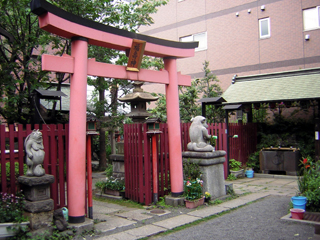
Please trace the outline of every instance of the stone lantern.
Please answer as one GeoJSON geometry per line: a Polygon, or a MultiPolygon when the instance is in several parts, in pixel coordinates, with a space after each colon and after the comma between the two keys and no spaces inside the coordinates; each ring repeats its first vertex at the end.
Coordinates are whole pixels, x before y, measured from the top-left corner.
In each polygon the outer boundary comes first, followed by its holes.
{"type": "Polygon", "coordinates": [[[143,84],[143,82],[136,81],[133,83],[134,87],[133,92],[128,94],[125,96],[121,98],[119,98],[119,101],[124,102],[129,102],[131,106],[131,111],[130,113],[126,115],[132,119],[134,123],[140,123],[145,122],[146,118],[152,115],[146,111],[146,103],[149,102],[158,100],[158,97],[154,97],[149,93],[143,92],[143,90],[141,87],[143,84]]]}

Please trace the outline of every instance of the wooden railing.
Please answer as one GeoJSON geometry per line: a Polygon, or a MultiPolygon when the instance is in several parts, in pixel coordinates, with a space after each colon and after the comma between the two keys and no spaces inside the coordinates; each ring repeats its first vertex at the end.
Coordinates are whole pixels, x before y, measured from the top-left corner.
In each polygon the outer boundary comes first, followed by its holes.
{"type": "MultiPolygon", "coordinates": [[[[66,198],[65,193],[67,175],[68,149],[68,125],[57,124],[59,125],[52,124],[48,125],[35,125],[33,129],[40,129],[42,133],[45,155],[43,166],[45,170],[46,174],[50,174],[55,177],[55,181],[51,186],[51,197],[54,201],[55,209],[66,206],[66,198]]],[[[0,125],[0,153],[1,175],[1,192],[14,193],[18,190],[19,186],[17,182],[17,177],[24,174],[25,162],[24,141],[27,136],[32,132],[31,125],[26,125],[26,127],[19,125],[15,126],[10,124],[8,128],[4,125],[0,125]]]]}

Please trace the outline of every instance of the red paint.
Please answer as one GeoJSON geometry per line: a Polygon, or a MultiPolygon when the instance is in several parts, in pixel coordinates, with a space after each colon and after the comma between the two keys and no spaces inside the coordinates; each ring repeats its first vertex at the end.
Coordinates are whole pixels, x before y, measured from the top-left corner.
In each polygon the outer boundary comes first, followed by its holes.
{"type": "Polygon", "coordinates": [[[158,161],[157,144],[157,137],[154,133],[152,136],[152,157],[153,177],[153,192],[154,194],[158,194],[158,177],[159,179],[158,172],[158,161]]]}
{"type": "Polygon", "coordinates": [[[74,58],[74,72],[71,76],[70,92],[69,135],[69,149],[68,184],[68,215],[74,217],[81,217],[85,215],[85,207],[86,163],[86,105],[87,83],[87,74],[88,42],[81,40],[72,41],[71,50],[72,57],[74,58]]]}
{"type": "Polygon", "coordinates": [[[92,195],[92,175],[91,154],[92,153],[91,146],[91,135],[87,135],[87,148],[86,152],[87,158],[87,175],[88,181],[87,179],[88,185],[88,206],[89,208],[93,206],[92,195]]]}
{"type": "Polygon", "coordinates": [[[183,180],[182,159],[182,155],[180,127],[179,99],[177,76],[176,58],[164,58],[165,71],[166,69],[169,74],[169,78],[170,84],[166,85],[167,117],[168,130],[169,146],[170,166],[171,188],[171,192],[174,194],[183,193],[183,180]]]}
{"type": "MultiPolygon", "coordinates": [[[[66,38],[70,39],[75,36],[82,36],[89,39],[89,44],[109,48],[125,51],[126,49],[130,49],[132,44],[132,39],[127,37],[122,36],[94,29],[75,23],[68,21],[49,12],[40,16],[39,17],[39,27],[47,31],[66,38]]],[[[194,49],[185,49],[170,47],[152,43],[147,42],[145,48],[144,54],[157,57],[167,57],[172,56],[180,58],[189,57],[194,56],[194,49]]]]}

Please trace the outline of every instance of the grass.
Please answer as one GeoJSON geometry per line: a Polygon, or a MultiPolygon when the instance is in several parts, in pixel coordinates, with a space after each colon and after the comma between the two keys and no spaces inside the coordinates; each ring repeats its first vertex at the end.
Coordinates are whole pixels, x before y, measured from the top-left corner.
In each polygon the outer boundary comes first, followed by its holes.
{"type": "Polygon", "coordinates": [[[119,200],[115,199],[111,199],[100,197],[93,196],[93,199],[102,202],[104,202],[116,204],[127,207],[132,208],[144,209],[143,205],[138,203],[131,200],[124,200],[126,199],[119,200]]]}

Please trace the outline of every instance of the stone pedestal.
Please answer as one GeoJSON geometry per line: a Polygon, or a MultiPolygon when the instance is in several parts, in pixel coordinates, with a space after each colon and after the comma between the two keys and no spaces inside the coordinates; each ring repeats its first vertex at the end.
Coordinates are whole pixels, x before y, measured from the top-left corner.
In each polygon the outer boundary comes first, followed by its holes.
{"type": "Polygon", "coordinates": [[[182,153],[183,161],[186,161],[190,159],[191,162],[199,165],[202,173],[203,187],[203,193],[208,192],[212,195],[212,198],[217,198],[226,195],[225,185],[224,168],[223,164],[225,160],[226,151],[200,152],[188,151],[182,153]]]}
{"type": "Polygon", "coordinates": [[[37,230],[44,228],[50,228],[53,220],[53,216],[54,202],[50,197],[50,186],[54,181],[54,176],[46,174],[46,175],[39,177],[19,176],[18,181],[23,191],[26,199],[25,207],[24,208],[26,216],[29,218],[30,223],[30,227],[32,231],[37,230]]]}
{"type": "Polygon", "coordinates": [[[125,176],[124,159],[124,154],[112,154],[109,157],[111,161],[112,159],[113,169],[113,177],[118,178],[124,178],[125,176]]]}

